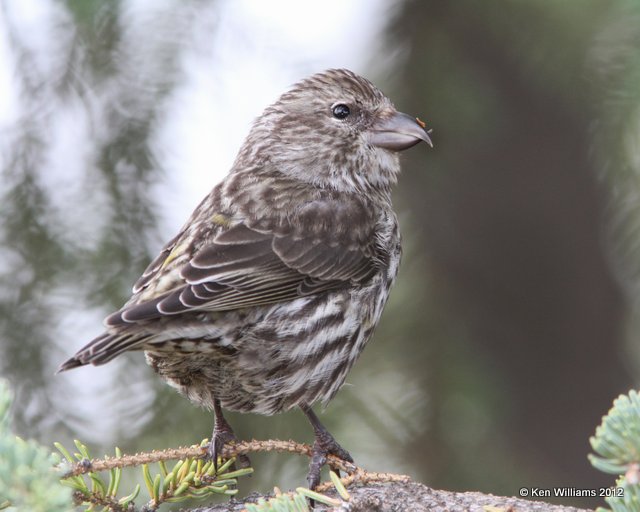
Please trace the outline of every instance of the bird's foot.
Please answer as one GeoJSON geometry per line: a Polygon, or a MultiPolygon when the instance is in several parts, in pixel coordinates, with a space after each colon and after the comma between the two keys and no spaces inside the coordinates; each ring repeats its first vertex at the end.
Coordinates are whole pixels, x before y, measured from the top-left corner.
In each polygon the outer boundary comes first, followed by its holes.
{"type": "MultiPolygon", "coordinates": [[[[222,414],[219,404],[216,404],[216,418],[211,440],[207,449],[207,457],[213,462],[215,471],[219,469],[219,460],[221,463],[223,450],[225,446],[235,444],[239,441],[231,427],[222,414]]],[[[251,462],[249,458],[246,454],[237,454],[236,461],[240,469],[251,467],[251,462]]]]}
{"type": "MultiPolygon", "coordinates": [[[[353,458],[345,449],[341,447],[329,432],[326,429],[316,430],[315,440],[312,448],[312,452],[307,481],[310,489],[315,489],[320,482],[321,469],[327,462],[327,455],[333,455],[347,462],[353,463],[353,458]]],[[[337,468],[331,468],[339,472],[337,468]]]]}
{"type": "MultiPolygon", "coordinates": [[[[212,438],[207,449],[207,458],[213,461],[214,466],[216,473],[222,462],[222,454],[225,446],[235,444],[239,441],[232,430],[214,429],[212,438]]],[[[240,454],[235,457],[239,468],[244,468],[251,467],[251,462],[249,457],[245,454],[240,454]]]]}

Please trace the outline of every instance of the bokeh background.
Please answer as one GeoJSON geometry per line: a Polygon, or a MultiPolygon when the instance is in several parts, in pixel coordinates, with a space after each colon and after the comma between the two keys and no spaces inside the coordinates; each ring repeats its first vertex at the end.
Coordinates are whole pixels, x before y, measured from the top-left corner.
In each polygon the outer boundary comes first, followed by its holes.
{"type": "MultiPolygon", "coordinates": [[[[640,3],[630,0],[456,0],[359,0],[297,1],[7,0],[0,2],[0,369],[16,391],[15,426],[19,433],[47,444],[79,437],[100,453],[118,446],[131,451],[195,443],[211,433],[212,415],[191,405],[158,380],[137,353],[105,365],[53,376],[58,364],[101,331],[101,319],[127,299],[132,282],[210,188],[226,173],[252,119],[294,81],[327,67],[348,67],[374,80],[404,112],[422,117],[433,130],[435,149],[419,146],[406,153],[395,204],[402,223],[405,252],[398,282],[374,339],[321,419],[359,463],[373,470],[407,473],[433,487],[514,495],[521,486],[570,486],[585,488],[613,483],[588,465],[589,438],[616,396],[634,386],[639,378],[640,146],[640,3]]],[[[312,433],[301,413],[293,412],[270,418],[228,415],[240,437],[312,439],[312,433]]],[[[284,455],[253,456],[257,473],[241,490],[303,485],[307,462],[284,455]]],[[[596,504],[581,498],[568,501],[583,507],[596,504]]]]}

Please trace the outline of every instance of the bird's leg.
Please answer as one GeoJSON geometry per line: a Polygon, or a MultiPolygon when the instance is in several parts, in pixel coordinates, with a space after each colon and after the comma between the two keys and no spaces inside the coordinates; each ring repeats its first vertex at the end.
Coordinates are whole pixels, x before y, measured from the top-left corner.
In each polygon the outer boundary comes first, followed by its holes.
{"type": "MultiPolygon", "coordinates": [[[[220,400],[214,399],[213,407],[215,416],[214,427],[210,443],[207,451],[209,457],[212,461],[217,472],[218,466],[218,459],[221,455],[225,445],[239,442],[231,427],[224,417],[222,411],[220,400]]],[[[250,467],[251,463],[249,457],[245,454],[241,454],[236,457],[240,468],[250,467]]]]}
{"type": "Polygon", "coordinates": [[[334,455],[347,462],[353,462],[351,455],[341,447],[320,421],[311,408],[307,406],[301,406],[302,410],[309,420],[314,430],[315,439],[312,450],[312,455],[307,478],[308,484],[310,489],[314,489],[320,483],[320,472],[322,467],[326,464],[328,455],[334,455]]]}

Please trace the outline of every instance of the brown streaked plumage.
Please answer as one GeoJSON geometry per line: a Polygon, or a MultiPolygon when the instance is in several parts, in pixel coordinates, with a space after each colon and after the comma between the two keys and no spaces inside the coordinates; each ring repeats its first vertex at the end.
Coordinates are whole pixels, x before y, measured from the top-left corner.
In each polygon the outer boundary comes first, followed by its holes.
{"type": "Polygon", "coordinates": [[[126,350],[144,350],[149,364],[165,380],[195,402],[215,411],[215,425],[209,454],[216,459],[223,445],[236,439],[221,410],[271,414],[299,406],[310,419],[316,438],[308,480],[311,487],[317,485],[327,453],[350,458],[320,423],[310,407],[317,401],[327,402],[336,394],[377,324],[399,267],[400,237],[389,194],[399,171],[398,152],[422,141],[432,143],[419,121],[396,111],[389,99],[367,80],[347,70],[329,70],[304,79],[279,98],[255,122],[228,176],[203,200],[178,234],[168,243],[135,284],[131,300],[105,320],[106,331],[61,366],[60,370],[107,362],[126,350]]]}

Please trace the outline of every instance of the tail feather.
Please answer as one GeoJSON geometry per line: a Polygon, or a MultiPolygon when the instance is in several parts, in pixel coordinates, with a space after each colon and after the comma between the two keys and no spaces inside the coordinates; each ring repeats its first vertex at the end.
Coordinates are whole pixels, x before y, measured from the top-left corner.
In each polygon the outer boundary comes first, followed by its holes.
{"type": "Polygon", "coordinates": [[[108,362],[125,351],[134,350],[140,347],[146,338],[144,335],[138,335],[119,333],[112,333],[106,332],[91,341],[81,349],[72,357],[60,365],[56,373],[62,372],[89,364],[96,366],[104,364],[108,362]]]}

